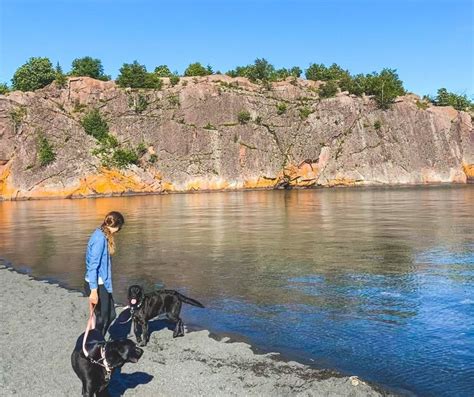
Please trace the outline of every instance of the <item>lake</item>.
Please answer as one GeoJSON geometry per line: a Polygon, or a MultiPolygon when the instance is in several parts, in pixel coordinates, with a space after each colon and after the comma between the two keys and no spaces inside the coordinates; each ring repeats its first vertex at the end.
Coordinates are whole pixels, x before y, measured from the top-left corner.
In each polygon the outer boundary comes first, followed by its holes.
{"type": "Polygon", "coordinates": [[[89,235],[110,210],[124,213],[126,224],[115,240],[119,249],[113,259],[114,295],[117,301],[124,302],[127,285],[141,283],[149,288],[167,286],[205,303],[205,310],[186,306],[183,316],[185,323],[208,329],[217,334],[233,334],[264,350],[280,352],[286,357],[319,367],[332,368],[388,387],[426,396],[472,396],[474,389],[474,185],[386,188],[344,188],[312,190],[238,192],[141,196],[76,200],[0,202],[0,256],[18,270],[56,281],[69,288],[82,289],[85,251],[89,235]]]}

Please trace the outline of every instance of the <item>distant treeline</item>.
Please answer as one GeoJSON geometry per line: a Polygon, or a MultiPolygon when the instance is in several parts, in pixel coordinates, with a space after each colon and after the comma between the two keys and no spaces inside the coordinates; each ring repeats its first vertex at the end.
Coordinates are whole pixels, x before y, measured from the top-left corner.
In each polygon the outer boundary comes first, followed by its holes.
{"type": "MultiPolygon", "coordinates": [[[[353,75],[335,63],[329,66],[313,63],[304,72],[306,79],[325,82],[319,88],[318,93],[321,98],[328,98],[334,96],[340,90],[359,96],[364,94],[372,96],[380,108],[387,109],[394,101],[397,96],[406,94],[403,83],[394,69],[385,68],[378,72],[353,75]]],[[[23,65],[17,69],[11,81],[11,89],[6,83],[0,84],[0,94],[6,93],[10,90],[33,91],[44,87],[54,81],[61,87],[65,86],[68,76],[87,76],[92,78],[106,81],[111,79],[110,75],[105,75],[101,60],[87,56],[73,60],[70,73],[64,73],[58,62],[55,68],[48,58],[36,57],[31,58],[23,65]]],[[[219,71],[215,72],[210,65],[204,66],[198,62],[193,63],[188,66],[182,75],[171,71],[167,65],[161,65],[156,67],[153,72],[148,72],[145,66],[135,61],[131,63],[126,63],[121,67],[116,81],[117,85],[124,88],[162,89],[162,77],[169,78],[172,85],[178,84],[182,76],[203,76],[222,73],[219,71]]],[[[303,70],[296,66],[289,69],[285,68],[277,69],[265,59],[256,59],[254,63],[246,66],[239,66],[225,73],[232,77],[244,77],[270,90],[272,82],[282,81],[290,78],[290,83],[297,84],[297,79],[303,74],[303,70]]],[[[458,110],[473,110],[474,104],[466,95],[461,95],[449,92],[444,88],[440,88],[436,97],[424,96],[420,107],[427,106],[428,102],[438,106],[452,106],[458,110]]]]}

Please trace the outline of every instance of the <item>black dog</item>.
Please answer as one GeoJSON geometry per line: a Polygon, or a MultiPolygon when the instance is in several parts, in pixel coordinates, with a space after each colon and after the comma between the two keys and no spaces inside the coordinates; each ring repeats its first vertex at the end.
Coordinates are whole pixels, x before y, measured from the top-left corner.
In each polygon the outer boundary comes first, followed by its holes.
{"type": "Polygon", "coordinates": [[[128,362],[135,363],[139,360],[143,353],[142,349],[138,348],[134,342],[128,339],[105,342],[100,332],[96,330],[91,330],[87,338],[86,348],[88,352],[88,357],[86,357],[82,349],[83,333],[78,339],[74,350],[71,356],[71,361],[73,369],[82,382],[82,397],[104,397],[109,396],[107,389],[110,378],[114,370],[121,367],[128,362]]]}
{"type": "Polygon", "coordinates": [[[197,307],[204,308],[202,304],[195,300],[187,297],[174,290],[158,290],[150,293],[144,294],[142,286],[133,285],[128,288],[128,300],[132,321],[133,319],[135,337],[140,346],[145,346],[149,340],[148,321],[160,315],[166,315],[169,320],[176,323],[173,335],[173,337],[184,336],[184,327],[183,322],[180,317],[180,313],[183,302],[197,307]],[[138,327],[141,326],[143,333],[143,338],[137,334],[139,333],[138,327]]]}

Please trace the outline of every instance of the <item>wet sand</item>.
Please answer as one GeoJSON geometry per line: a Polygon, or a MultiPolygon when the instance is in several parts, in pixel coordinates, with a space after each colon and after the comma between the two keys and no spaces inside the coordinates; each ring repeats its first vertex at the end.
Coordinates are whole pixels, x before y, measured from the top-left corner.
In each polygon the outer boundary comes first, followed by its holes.
{"type": "MultiPolygon", "coordinates": [[[[111,378],[110,391],[111,396],[336,396],[378,396],[389,394],[376,389],[355,377],[345,377],[331,371],[313,369],[295,362],[285,362],[278,359],[278,354],[255,354],[247,343],[231,342],[227,337],[219,341],[211,338],[208,331],[189,332],[182,338],[173,339],[171,330],[164,328],[153,332],[139,364],[127,364],[111,378]]],[[[87,319],[87,299],[77,292],[73,292],[49,283],[33,279],[0,266],[0,299],[2,315],[0,338],[0,388],[2,396],[81,396],[81,383],[71,368],[70,356],[78,336],[83,332],[87,319]]],[[[113,333],[120,333],[124,327],[116,327],[113,333]]],[[[123,309],[117,308],[118,314],[123,309]]]]}

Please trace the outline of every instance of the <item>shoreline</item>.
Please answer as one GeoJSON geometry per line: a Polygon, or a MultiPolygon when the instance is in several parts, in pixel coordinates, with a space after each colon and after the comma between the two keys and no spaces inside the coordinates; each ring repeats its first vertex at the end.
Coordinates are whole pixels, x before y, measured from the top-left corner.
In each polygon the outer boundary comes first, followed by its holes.
{"type": "MultiPolygon", "coordinates": [[[[188,395],[254,395],[355,396],[386,396],[395,394],[376,385],[369,384],[354,376],[346,376],[332,370],[318,369],[290,360],[278,353],[263,353],[259,348],[227,336],[213,334],[196,326],[187,327],[185,338],[172,339],[172,332],[165,327],[157,328],[155,324],[152,328],[150,343],[144,348],[145,352],[138,364],[126,364],[120,373],[113,376],[111,386],[111,396],[188,395]]],[[[4,317],[5,332],[0,334],[0,347],[2,354],[0,361],[0,386],[6,395],[47,395],[51,396],[80,395],[81,383],[71,369],[69,358],[77,337],[83,332],[87,318],[87,305],[82,293],[62,287],[49,280],[38,280],[11,267],[0,264],[0,294],[4,317]]],[[[122,326],[111,327],[111,333],[124,337],[122,326]]]]}
{"type": "Polygon", "coordinates": [[[99,193],[87,195],[65,196],[23,196],[12,198],[6,198],[0,195],[0,202],[46,201],[55,200],[81,200],[88,199],[113,198],[143,196],[159,196],[176,195],[199,194],[228,193],[246,192],[279,191],[294,191],[348,189],[391,189],[418,188],[427,187],[425,188],[438,187],[447,188],[474,185],[474,180],[469,180],[465,183],[457,182],[438,182],[416,183],[390,184],[379,183],[363,184],[347,184],[308,186],[296,186],[288,188],[261,187],[249,188],[208,189],[179,191],[143,192],[135,191],[111,193],[99,193]]]}

